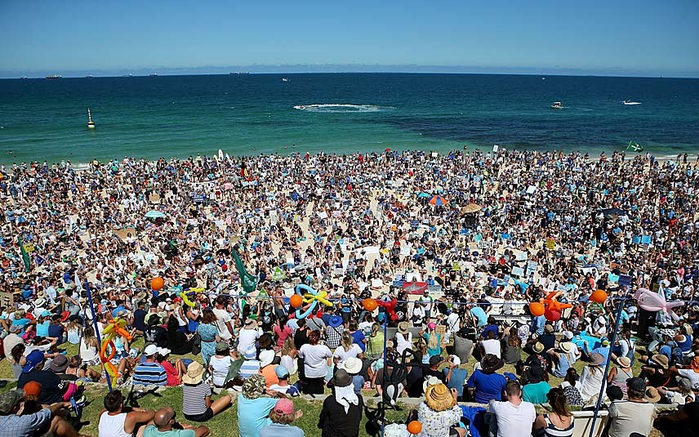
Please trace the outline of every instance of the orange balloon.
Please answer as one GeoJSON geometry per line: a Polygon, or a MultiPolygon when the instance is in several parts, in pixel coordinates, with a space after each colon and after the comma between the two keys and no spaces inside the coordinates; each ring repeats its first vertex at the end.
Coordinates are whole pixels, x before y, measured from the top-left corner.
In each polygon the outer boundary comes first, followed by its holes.
{"type": "Polygon", "coordinates": [[[303,302],[301,295],[297,294],[293,294],[290,298],[289,302],[292,307],[297,308],[301,306],[302,306],[303,302]]]}
{"type": "Polygon", "coordinates": [[[411,434],[417,434],[421,432],[422,428],[422,426],[420,422],[416,420],[415,420],[413,421],[412,421],[408,424],[407,429],[411,434]]]}
{"type": "Polygon", "coordinates": [[[529,304],[529,309],[531,314],[536,317],[543,315],[545,313],[545,309],[544,305],[538,302],[533,302],[529,304]]]}
{"type": "Polygon", "coordinates": [[[368,311],[374,311],[378,306],[378,304],[376,300],[372,298],[367,298],[362,301],[362,304],[364,308],[368,311]]]}
{"type": "Polygon", "coordinates": [[[151,284],[151,289],[154,290],[158,290],[162,289],[164,285],[164,279],[160,277],[156,277],[152,279],[151,284]]]}
{"type": "Polygon", "coordinates": [[[594,291],[590,297],[590,300],[596,303],[602,304],[607,298],[608,297],[606,292],[600,289],[594,291]]]}

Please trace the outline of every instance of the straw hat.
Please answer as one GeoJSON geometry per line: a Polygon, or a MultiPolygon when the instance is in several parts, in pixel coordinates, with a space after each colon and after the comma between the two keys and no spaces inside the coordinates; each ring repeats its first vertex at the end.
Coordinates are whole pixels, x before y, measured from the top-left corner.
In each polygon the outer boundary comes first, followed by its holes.
{"type": "Polygon", "coordinates": [[[182,382],[186,384],[194,385],[198,384],[202,381],[204,369],[202,365],[196,361],[192,361],[187,368],[187,373],[182,376],[182,382]]]}
{"type": "Polygon", "coordinates": [[[617,359],[617,363],[620,367],[625,368],[630,368],[631,366],[631,360],[627,357],[620,357],[617,359]]]}
{"type": "Polygon", "coordinates": [[[652,387],[647,387],[645,393],[645,399],[652,403],[656,403],[660,401],[661,397],[661,396],[657,389],[656,388],[651,386],[652,387]]]}
{"type": "Polygon", "coordinates": [[[533,345],[532,350],[535,352],[533,353],[539,354],[543,352],[544,350],[544,346],[541,342],[537,342],[533,345]]]}
{"type": "Polygon", "coordinates": [[[590,360],[589,365],[592,366],[599,366],[605,363],[605,359],[604,356],[598,353],[594,353],[590,355],[590,360]]]}
{"type": "Polygon", "coordinates": [[[572,343],[568,342],[563,342],[559,344],[559,348],[562,349],[560,350],[567,354],[571,352],[572,348],[572,343]]]}
{"type": "Polygon", "coordinates": [[[455,406],[456,403],[449,389],[442,383],[434,385],[428,386],[425,395],[425,400],[428,406],[433,410],[438,412],[447,410],[455,406]]]}
{"type": "Polygon", "coordinates": [[[398,332],[402,334],[407,334],[409,329],[409,325],[408,322],[402,321],[404,322],[400,322],[397,327],[398,332]]]}
{"type": "Polygon", "coordinates": [[[660,368],[667,369],[669,368],[669,360],[667,356],[659,354],[656,354],[651,357],[651,359],[655,365],[659,366],[660,368]]]}

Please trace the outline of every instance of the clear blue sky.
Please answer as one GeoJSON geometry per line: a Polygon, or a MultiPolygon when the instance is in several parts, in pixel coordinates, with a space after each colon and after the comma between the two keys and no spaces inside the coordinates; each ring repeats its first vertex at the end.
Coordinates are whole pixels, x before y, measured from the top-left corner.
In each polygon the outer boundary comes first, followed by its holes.
{"type": "Polygon", "coordinates": [[[421,65],[451,71],[533,72],[632,75],[699,76],[699,0],[492,0],[488,1],[414,0],[353,0],[347,1],[325,0],[268,1],[258,0],[166,0],[0,0],[0,76],[46,73],[94,72],[104,74],[129,70],[185,71],[204,66],[200,71],[217,71],[215,67],[258,65],[259,71],[284,70],[317,70],[328,64],[345,64],[334,68],[349,70],[393,66],[406,71],[421,65]]]}

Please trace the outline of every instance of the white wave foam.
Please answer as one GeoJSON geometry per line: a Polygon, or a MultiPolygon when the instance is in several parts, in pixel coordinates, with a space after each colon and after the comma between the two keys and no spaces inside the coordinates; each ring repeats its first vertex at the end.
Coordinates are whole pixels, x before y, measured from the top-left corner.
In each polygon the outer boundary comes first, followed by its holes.
{"type": "Polygon", "coordinates": [[[361,104],[337,104],[332,103],[328,104],[319,104],[297,105],[292,108],[309,112],[328,113],[357,113],[376,112],[393,109],[390,107],[383,107],[375,105],[361,104]]]}

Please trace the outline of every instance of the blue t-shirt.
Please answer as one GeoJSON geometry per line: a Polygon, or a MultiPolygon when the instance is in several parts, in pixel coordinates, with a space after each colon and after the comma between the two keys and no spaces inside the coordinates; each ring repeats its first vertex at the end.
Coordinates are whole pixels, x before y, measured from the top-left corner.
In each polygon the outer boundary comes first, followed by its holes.
{"type": "Polygon", "coordinates": [[[37,336],[45,338],[49,336],[49,329],[50,323],[49,321],[45,321],[42,323],[37,323],[36,326],[36,334],[37,336]]]}
{"type": "Polygon", "coordinates": [[[364,333],[360,330],[358,330],[351,334],[351,335],[353,339],[353,343],[358,344],[362,350],[362,352],[364,352],[366,347],[365,343],[362,341],[366,338],[365,337],[364,333]]]}
{"type": "Polygon", "coordinates": [[[492,331],[495,335],[495,338],[499,337],[498,336],[498,326],[496,325],[488,325],[483,331],[481,335],[484,339],[488,339],[488,333],[492,331]]]}
{"type": "MultiPolygon", "coordinates": [[[[466,379],[468,376],[468,371],[464,369],[453,368],[451,377],[446,387],[456,389],[458,396],[461,397],[463,393],[464,386],[466,383],[466,379]]],[[[449,368],[443,369],[443,373],[447,376],[449,372],[449,368]]]]}
{"type": "Polygon", "coordinates": [[[259,437],[261,428],[272,424],[271,420],[268,416],[269,412],[273,409],[277,402],[276,398],[263,397],[255,399],[249,399],[240,394],[237,402],[239,433],[239,437],[259,437]]]}
{"type": "Polygon", "coordinates": [[[551,388],[549,384],[545,381],[542,381],[538,383],[532,383],[524,385],[522,389],[524,401],[530,402],[534,404],[542,404],[547,402],[547,395],[551,388]]]}
{"type": "Polygon", "coordinates": [[[591,351],[591,354],[596,353],[601,354],[604,358],[604,365],[608,361],[610,352],[610,348],[607,346],[601,346],[597,348],[596,348],[591,351]]]}
{"type": "Polygon", "coordinates": [[[501,401],[502,400],[507,380],[503,375],[495,373],[487,374],[478,369],[471,376],[468,380],[467,386],[475,389],[474,397],[476,402],[486,404],[493,400],[501,401]]]}
{"type": "Polygon", "coordinates": [[[483,309],[479,306],[474,306],[470,311],[470,312],[473,316],[477,318],[478,322],[478,326],[486,326],[487,324],[487,315],[483,309]]]}

